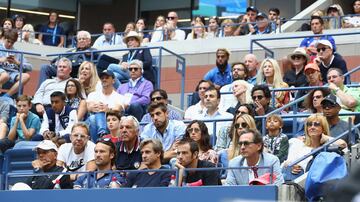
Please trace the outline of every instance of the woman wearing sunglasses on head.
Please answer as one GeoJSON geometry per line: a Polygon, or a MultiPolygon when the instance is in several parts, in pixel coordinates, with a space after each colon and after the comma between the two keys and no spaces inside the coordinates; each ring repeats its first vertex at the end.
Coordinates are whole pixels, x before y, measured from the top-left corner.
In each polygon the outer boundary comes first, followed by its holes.
{"type": "MultiPolygon", "coordinates": [[[[323,115],[319,114],[312,114],[306,119],[305,124],[305,137],[302,141],[300,138],[293,138],[289,140],[290,145],[287,159],[282,165],[282,167],[287,167],[287,165],[309,153],[313,150],[320,147],[327,142],[332,139],[330,132],[328,123],[326,119],[323,115]]],[[[308,164],[313,157],[309,157],[295,165],[290,169],[292,174],[296,176],[306,171],[308,164]]],[[[346,142],[340,139],[333,143],[341,148],[346,148],[347,146],[346,142]]]]}
{"type": "Polygon", "coordinates": [[[199,160],[203,160],[211,162],[215,164],[219,163],[218,162],[218,156],[216,152],[212,148],[210,141],[210,136],[208,132],[208,129],[204,122],[196,120],[193,120],[187,127],[185,133],[184,138],[189,138],[197,142],[199,146],[199,157],[198,155],[199,160]]]}

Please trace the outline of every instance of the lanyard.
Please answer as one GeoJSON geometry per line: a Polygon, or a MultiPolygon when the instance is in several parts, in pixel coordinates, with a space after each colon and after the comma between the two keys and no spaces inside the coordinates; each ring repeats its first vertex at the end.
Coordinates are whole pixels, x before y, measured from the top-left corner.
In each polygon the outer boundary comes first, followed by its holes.
{"type": "Polygon", "coordinates": [[[52,40],[52,44],[55,45],[55,41],[56,37],[57,27],[58,26],[56,23],[54,30],[53,29],[52,40]]]}
{"type": "Polygon", "coordinates": [[[132,52],[129,52],[128,57],[127,63],[130,63],[133,59],[135,56],[137,52],[137,50],[135,50],[131,55],[130,57],[130,53],[132,52]]]}

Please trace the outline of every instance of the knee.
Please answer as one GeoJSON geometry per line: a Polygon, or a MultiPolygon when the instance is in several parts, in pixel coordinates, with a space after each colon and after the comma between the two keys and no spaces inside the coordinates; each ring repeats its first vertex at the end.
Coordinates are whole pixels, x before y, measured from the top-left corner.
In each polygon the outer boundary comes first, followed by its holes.
{"type": "Polygon", "coordinates": [[[30,75],[27,73],[23,73],[22,77],[22,81],[23,83],[27,83],[30,79],[30,75]]]}

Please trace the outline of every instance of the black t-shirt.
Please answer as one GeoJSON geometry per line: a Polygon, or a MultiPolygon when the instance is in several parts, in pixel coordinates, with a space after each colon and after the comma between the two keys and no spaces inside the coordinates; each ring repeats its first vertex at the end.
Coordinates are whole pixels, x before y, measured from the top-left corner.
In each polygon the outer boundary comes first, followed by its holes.
{"type": "MultiPolygon", "coordinates": [[[[55,185],[52,181],[58,177],[58,175],[53,175],[49,176],[47,175],[43,175],[41,176],[37,176],[29,177],[26,182],[32,189],[53,189],[54,185],[55,185]]],[[[70,180],[70,175],[63,175],[60,179],[60,185],[61,189],[72,189],[73,185],[73,184],[70,180]]],[[[47,171],[46,172],[61,172],[65,169],[63,167],[55,166],[54,167],[47,171]]],[[[38,171],[34,173],[45,173],[44,171],[40,170],[38,171]]]]}
{"type": "MultiPolygon", "coordinates": [[[[126,183],[123,187],[164,187],[169,185],[171,179],[171,175],[176,174],[173,172],[169,171],[166,171],[162,172],[156,172],[150,175],[148,172],[132,172],[128,174],[127,178],[126,183]]],[[[168,168],[162,166],[159,170],[168,168]]]]}
{"type": "Polygon", "coordinates": [[[297,87],[307,85],[308,83],[306,76],[304,73],[304,69],[302,69],[297,75],[296,72],[294,69],[289,69],[285,74],[283,79],[285,83],[286,83],[290,86],[294,86],[297,87]]]}
{"type": "MultiPolygon", "coordinates": [[[[220,170],[209,170],[207,171],[197,171],[194,173],[188,173],[187,177],[186,175],[185,183],[191,183],[199,181],[201,179],[204,186],[209,185],[221,185],[220,172],[220,170]]],[[[197,168],[207,168],[216,167],[215,164],[212,163],[207,161],[198,160],[197,168]]]]}

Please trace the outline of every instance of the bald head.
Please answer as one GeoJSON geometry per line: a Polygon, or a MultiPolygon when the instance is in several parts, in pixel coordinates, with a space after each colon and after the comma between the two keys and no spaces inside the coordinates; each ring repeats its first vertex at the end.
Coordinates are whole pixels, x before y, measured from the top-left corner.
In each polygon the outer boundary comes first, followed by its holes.
{"type": "Polygon", "coordinates": [[[246,55],[245,55],[244,59],[244,63],[247,69],[248,69],[249,75],[251,77],[255,76],[256,74],[257,69],[259,64],[257,59],[256,55],[252,54],[248,54],[246,55]]]}

